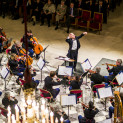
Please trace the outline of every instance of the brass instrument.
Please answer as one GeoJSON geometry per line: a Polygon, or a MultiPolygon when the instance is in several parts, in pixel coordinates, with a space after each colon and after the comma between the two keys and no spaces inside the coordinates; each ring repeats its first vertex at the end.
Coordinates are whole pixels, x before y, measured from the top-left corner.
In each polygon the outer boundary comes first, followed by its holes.
{"type": "Polygon", "coordinates": [[[115,99],[114,112],[114,123],[117,123],[117,119],[121,120],[120,121],[120,123],[123,121],[123,108],[121,99],[120,94],[120,92],[119,91],[115,91],[114,93],[115,99]]]}

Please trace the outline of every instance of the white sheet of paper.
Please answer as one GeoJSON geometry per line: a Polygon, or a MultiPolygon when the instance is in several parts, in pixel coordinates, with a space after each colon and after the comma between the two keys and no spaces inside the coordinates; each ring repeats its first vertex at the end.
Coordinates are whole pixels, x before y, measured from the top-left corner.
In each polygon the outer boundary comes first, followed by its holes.
{"type": "Polygon", "coordinates": [[[67,105],[75,105],[76,103],[76,96],[74,95],[69,96],[67,95],[61,95],[61,104],[62,106],[67,105]]]}
{"type": "Polygon", "coordinates": [[[91,65],[89,61],[90,60],[87,60],[81,64],[81,65],[85,73],[87,71],[84,69],[91,69],[92,66],[91,65]]]}
{"type": "Polygon", "coordinates": [[[107,87],[109,88],[99,88],[98,91],[100,98],[104,98],[113,96],[111,87],[107,87]]]}
{"type": "Polygon", "coordinates": [[[58,74],[58,75],[62,75],[71,76],[72,74],[72,67],[60,66],[59,65],[58,74]]]}
{"type": "Polygon", "coordinates": [[[99,123],[112,123],[111,119],[106,119],[106,120],[98,122],[99,123]]]}
{"type": "Polygon", "coordinates": [[[116,76],[117,81],[120,86],[123,82],[123,72],[122,72],[116,76]]]}
{"type": "Polygon", "coordinates": [[[3,78],[5,79],[7,76],[9,72],[7,68],[4,66],[3,67],[0,73],[3,78]]]}
{"type": "Polygon", "coordinates": [[[41,69],[42,69],[45,63],[43,59],[41,57],[37,63],[37,66],[41,69]]]}

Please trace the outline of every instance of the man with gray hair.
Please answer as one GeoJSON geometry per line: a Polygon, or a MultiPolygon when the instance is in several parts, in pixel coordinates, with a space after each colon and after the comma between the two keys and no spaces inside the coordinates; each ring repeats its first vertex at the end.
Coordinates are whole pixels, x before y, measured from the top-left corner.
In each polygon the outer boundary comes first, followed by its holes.
{"type": "MultiPolygon", "coordinates": [[[[90,79],[91,81],[91,87],[92,87],[97,84],[103,84],[101,83],[105,81],[105,78],[101,75],[100,74],[101,68],[99,67],[97,67],[95,71],[89,70],[88,70],[91,75],[90,79]]],[[[93,88],[93,90],[94,90],[94,89],[93,88]]]]}
{"type": "Polygon", "coordinates": [[[114,67],[110,69],[109,65],[106,63],[107,67],[107,69],[110,75],[108,77],[104,77],[106,78],[106,82],[108,82],[114,80],[115,76],[121,71],[123,71],[122,59],[117,59],[116,64],[115,66],[114,64],[114,67]]]}

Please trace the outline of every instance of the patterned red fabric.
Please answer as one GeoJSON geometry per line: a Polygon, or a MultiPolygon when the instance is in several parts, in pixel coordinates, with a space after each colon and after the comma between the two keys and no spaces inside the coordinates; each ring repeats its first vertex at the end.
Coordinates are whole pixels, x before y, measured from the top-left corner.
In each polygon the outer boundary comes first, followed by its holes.
{"type": "Polygon", "coordinates": [[[48,99],[52,98],[50,97],[46,97],[42,94],[44,93],[40,94],[41,97],[48,99]]]}
{"type": "Polygon", "coordinates": [[[8,54],[11,50],[12,49],[6,49],[6,54],[8,54]]]}
{"type": "Polygon", "coordinates": [[[101,13],[95,13],[94,16],[94,21],[98,23],[102,23],[102,18],[103,20],[102,15],[101,13]]]}
{"type": "MultiPolygon", "coordinates": [[[[99,23],[95,22],[94,22],[90,24],[90,28],[99,29],[99,23]]],[[[102,28],[102,23],[100,28],[101,30],[102,28]]]]}
{"type": "Polygon", "coordinates": [[[76,94],[81,93],[82,93],[82,90],[73,90],[69,92],[76,94]]]}
{"type": "Polygon", "coordinates": [[[89,11],[85,11],[83,10],[82,16],[82,20],[87,21],[90,19],[91,12],[89,11]]]}
{"type": "Polygon", "coordinates": [[[95,88],[100,88],[105,87],[105,84],[101,84],[97,85],[94,85],[95,88]]]}

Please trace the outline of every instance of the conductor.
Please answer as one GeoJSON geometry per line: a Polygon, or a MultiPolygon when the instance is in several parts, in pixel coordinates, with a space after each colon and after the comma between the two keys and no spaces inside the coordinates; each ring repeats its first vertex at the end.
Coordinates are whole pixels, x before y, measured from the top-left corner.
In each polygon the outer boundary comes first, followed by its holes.
{"type": "Polygon", "coordinates": [[[69,66],[71,66],[75,69],[73,70],[76,71],[76,67],[78,54],[78,49],[80,48],[80,44],[79,39],[83,36],[87,34],[87,32],[83,32],[80,36],[75,36],[75,34],[71,33],[69,35],[67,39],[66,38],[66,42],[69,44],[69,48],[67,56],[69,58],[75,60],[73,64],[73,62],[69,62],[69,66]]]}

